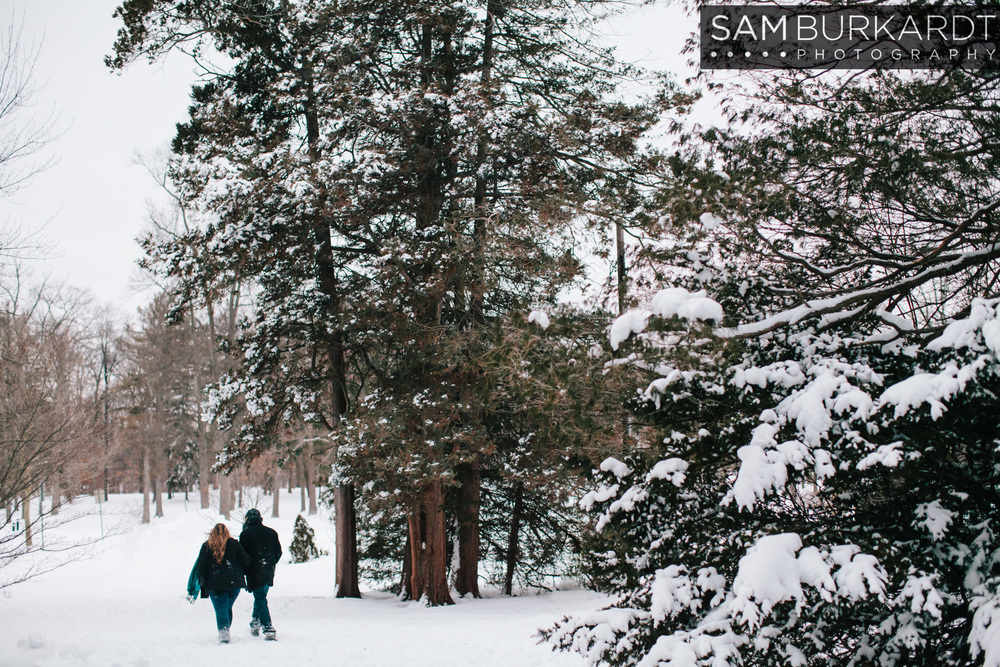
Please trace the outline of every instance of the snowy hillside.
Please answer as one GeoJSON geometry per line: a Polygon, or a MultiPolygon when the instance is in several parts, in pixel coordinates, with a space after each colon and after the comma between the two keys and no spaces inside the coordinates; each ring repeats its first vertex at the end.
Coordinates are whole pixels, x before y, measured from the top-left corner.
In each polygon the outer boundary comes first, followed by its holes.
{"type": "MultiPolygon", "coordinates": [[[[0,667],[153,667],[231,664],[275,666],[326,663],[356,667],[393,665],[576,666],[584,664],[580,655],[553,652],[537,644],[536,631],[569,613],[599,608],[605,598],[580,590],[514,598],[458,599],[455,606],[434,608],[399,601],[388,593],[367,592],[361,601],[333,598],[334,561],[331,555],[302,564],[288,563],[287,550],[298,505],[298,492],[281,499],[282,519],[270,519],[270,500],[261,503],[266,524],[277,529],[285,552],[269,598],[279,641],[267,642],[248,633],[252,597],[244,591],[236,602],[232,644],[218,645],[211,602],[203,598],[190,605],[185,599],[186,579],[205,535],[219,516],[179,497],[166,502],[164,516],[143,527],[140,522],[141,495],[113,495],[99,516],[93,498],[83,498],[60,513],[59,520],[73,513],[88,513],[65,525],[43,531],[45,546],[100,537],[102,523],[109,536],[88,551],[89,556],[7,589],[0,599],[0,667]]],[[[308,517],[320,548],[333,553],[332,527],[326,516],[308,517]]],[[[239,535],[239,520],[227,522],[232,533],[239,535]]]]}

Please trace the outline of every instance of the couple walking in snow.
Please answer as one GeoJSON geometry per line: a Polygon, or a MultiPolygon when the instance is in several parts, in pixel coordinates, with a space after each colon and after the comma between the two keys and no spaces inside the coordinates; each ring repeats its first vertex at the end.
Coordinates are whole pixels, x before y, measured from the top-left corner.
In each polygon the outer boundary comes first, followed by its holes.
{"type": "Polygon", "coordinates": [[[272,623],[267,602],[267,593],[273,582],[276,565],[282,553],[277,534],[274,530],[263,525],[261,514],[257,509],[250,509],[245,516],[243,528],[238,541],[232,538],[226,526],[220,522],[210,531],[208,539],[202,546],[188,585],[188,593],[192,603],[200,588],[201,597],[209,597],[214,607],[220,643],[229,643],[232,620],[232,608],[241,588],[248,590],[254,597],[253,613],[250,628],[253,635],[258,636],[262,630],[266,639],[276,640],[276,633],[272,623]]]}

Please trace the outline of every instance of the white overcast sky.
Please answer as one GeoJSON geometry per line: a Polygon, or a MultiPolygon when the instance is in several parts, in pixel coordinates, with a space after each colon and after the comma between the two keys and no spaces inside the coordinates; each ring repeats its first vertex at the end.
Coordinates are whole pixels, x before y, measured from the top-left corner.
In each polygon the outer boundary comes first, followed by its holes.
{"type": "MultiPolygon", "coordinates": [[[[0,222],[8,220],[27,231],[41,230],[51,247],[49,259],[36,263],[36,272],[90,291],[97,302],[110,304],[129,314],[149,297],[134,288],[140,252],[135,240],[146,225],[149,203],[159,197],[155,183],[133,159],[137,151],[146,153],[165,149],[174,133],[175,123],[185,120],[190,88],[196,77],[194,65],[180,52],[155,65],[136,63],[120,75],[111,73],[103,64],[103,57],[110,52],[118,25],[112,15],[119,0],[0,0],[0,21],[4,26],[23,21],[22,46],[41,45],[34,75],[42,88],[36,98],[37,115],[44,116],[53,110],[58,114],[58,135],[47,147],[56,164],[38,175],[10,201],[0,200],[0,222]]],[[[687,59],[679,55],[685,37],[697,24],[675,7],[656,6],[614,23],[612,39],[624,59],[677,71],[687,59]]]]}

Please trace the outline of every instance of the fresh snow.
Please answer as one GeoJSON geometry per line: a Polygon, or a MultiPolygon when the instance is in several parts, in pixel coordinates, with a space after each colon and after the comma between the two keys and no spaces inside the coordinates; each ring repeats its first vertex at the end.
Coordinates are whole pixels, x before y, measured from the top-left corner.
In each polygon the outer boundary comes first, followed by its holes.
{"type": "Polygon", "coordinates": [[[654,621],[663,622],[666,618],[679,614],[692,606],[697,596],[697,592],[689,577],[683,576],[681,567],[672,564],[668,568],[657,570],[650,586],[650,612],[654,621]]]}
{"type": "Polygon", "coordinates": [[[630,310],[621,315],[614,320],[610,328],[609,335],[609,342],[613,350],[617,350],[621,343],[626,340],[634,333],[640,333],[644,331],[650,314],[648,311],[636,310],[630,310]]]}
{"type": "Polygon", "coordinates": [[[723,309],[719,303],[708,297],[704,290],[692,293],[685,289],[676,287],[662,289],[651,298],[649,306],[652,313],[662,318],[667,318],[675,316],[690,320],[711,320],[720,321],[723,317],[723,309]]]}
{"type": "Polygon", "coordinates": [[[699,220],[706,230],[713,230],[725,223],[720,217],[710,212],[701,213],[699,220]]]}
{"type": "Polygon", "coordinates": [[[538,310],[534,310],[529,313],[528,318],[528,323],[535,323],[543,329],[547,329],[550,324],[550,320],[548,316],[544,311],[538,310]]]}
{"type": "Polygon", "coordinates": [[[997,300],[974,299],[970,308],[969,317],[950,322],[940,336],[929,343],[926,348],[935,351],[942,351],[948,349],[974,348],[978,347],[978,338],[981,331],[989,348],[994,351],[1000,350],[1000,346],[996,345],[996,315],[997,300]]]}
{"type": "Polygon", "coordinates": [[[738,571],[733,583],[732,615],[752,629],[756,629],[779,602],[794,600],[799,607],[807,601],[803,585],[813,588],[829,603],[835,596],[857,600],[872,596],[884,598],[886,576],[874,555],[861,554],[857,546],[848,544],[835,546],[828,552],[812,547],[803,547],[802,538],[794,532],[761,537],[740,560],[738,571]]]}
{"type": "Polygon", "coordinates": [[[612,472],[616,477],[621,478],[626,476],[631,473],[631,469],[624,463],[613,457],[609,457],[602,462],[600,466],[600,470],[606,472],[612,472]]]}
{"type": "Polygon", "coordinates": [[[973,618],[973,627],[969,637],[974,658],[981,656],[983,667],[1000,667],[1000,602],[995,599],[989,599],[983,602],[982,598],[973,618]]]}
{"type": "Polygon", "coordinates": [[[898,442],[894,442],[886,445],[881,445],[872,453],[862,458],[856,465],[857,469],[863,471],[877,464],[880,464],[886,467],[895,467],[902,461],[903,455],[901,449],[902,443],[898,442]]]}
{"type": "MultiPolygon", "coordinates": [[[[268,598],[279,641],[267,642],[248,633],[253,597],[243,591],[235,603],[231,645],[218,645],[211,601],[202,598],[190,605],[185,599],[185,584],[202,542],[219,517],[216,511],[199,509],[196,494],[186,503],[182,495],[165,502],[165,516],[140,525],[141,495],[112,495],[99,516],[92,496],[79,499],[51,520],[86,514],[57,528],[47,523],[42,534],[46,548],[69,542],[94,541],[86,550],[46,554],[50,558],[74,559],[62,567],[6,589],[0,599],[0,667],[215,667],[220,664],[293,666],[326,662],[353,667],[403,665],[408,666],[583,667],[584,659],[577,654],[550,651],[535,635],[567,614],[591,613],[607,604],[607,597],[562,584],[556,593],[508,598],[487,590],[485,600],[457,599],[454,606],[430,608],[415,602],[404,602],[389,593],[364,590],[362,599],[335,599],[333,593],[335,560],[331,555],[300,564],[290,564],[287,554],[299,502],[299,492],[281,495],[281,519],[270,519],[271,496],[258,498],[266,523],[278,531],[285,554],[268,598]],[[107,538],[100,541],[102,519],[107,538]]],[[[333,554],[333,527],[326,513],[305,517],[315,531],[317,546],[333,554]]],[[[5,582],[28,558],[0,570],[5,582]]],[[[226,524],[236,536],[241,524],[236,516],[226,524]]]]}
{"type": "Polygon", "coordinates": [[[677,315],[688,320],[721,321],[723,318],[723,310],[721,305],[713,299],[706,297],[692,297],[678,308],[677,315]]]}
{"type": "Polygon", "coordinates": [[[682,459],[674,457],[657,462],[647,475],[646,480],[659,479],[669,480],[676,486],[681,487],[685,480],[685,474],[689,466],[687,462],[682,459]]]}
{"type": "Polygon", "coordinates": [[[918,407],[925,403],[930,405],[932,418],[936,420],[941,417],[947,408],[944,402],[963,389],[968,382],[972,379],[985,363],[985,359],[981,358],[976,363],[959,368],[954,364],[948,364],[946,368],[939,373],[918,373],[887,388],[880,398],[883,403],[894,404],[896,417],[904,416],[910,409],[918,407]]]}
{"type": "Polygon", "coordinates": [[[917,509],[917,516],[923,520],[918,523],[925,527],[933,536],[935,540],[941,540],[945,535],[954,517],[954,512],[943,507],[940,500],[936,500],[932,502],[919,505],[917,509]]]}
{"type": "MultiPolygon", "coordinates": [[[[742,664],[739,651],[750,642],[780,640],[780,628],[770,624],[779,603],[792,602],[799,608],[814,602],[809,595],[817,595],[827,602],[876,598],[882,604],[890,603],[885,594],[886,574],[874,556],[862,553],[856,545],[844,544],[825,549],[804,545],[801,536],[793,532],[759,537],[740,560],[731,589],[725,577],[713,568],[706,566],[693,575],[680,564],[657,569],[649,582],[650,610],[617,608],[577,615],[562,622],[556,632],[556,641],[567,642],[597,665],[600,654],[607,650],[626,650],[631,647],[628,628],[648,619],[655,626],[665,625],[670,619],[694,612],[706,614],[695,627],[659,636],[636,667],[686,667],[742,664]]],[[[942,601],[929,577],[913,577],[906,599],[891,601],[933,615],[942,601]]],[[[984,604],[981,636],[990,643],[1000,620],[1000,610],[984,604]]],[[[802,649],[783,642],[780,647],[790,665],[807,665],[802,649]]]]}
{"type": "Polygon", "coordinates": [[[609,330],[609,342],[613,350],[617,350],[621,343],[626,340],[633,334],[639,334],[645,331],[650,315],[662,318],[678,317],[692,321],[699,320],[719,322],[723,319],[723,310],[720,304],[707,296],[704,290],[692,293],[683,288],[674,287],[661,290],[650,299],[648,309],[642,308],[629,310],[617,317],[612,323],[609,330]]]}

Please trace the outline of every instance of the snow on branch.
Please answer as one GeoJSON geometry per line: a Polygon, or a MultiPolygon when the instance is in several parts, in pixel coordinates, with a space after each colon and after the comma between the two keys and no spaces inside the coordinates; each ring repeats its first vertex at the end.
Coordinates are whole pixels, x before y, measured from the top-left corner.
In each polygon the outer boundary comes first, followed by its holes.
{"type": "Polygon", "coordinates": [[[799,322],[843,314],[846,318],[860,313],[863,309],[856,309],[851,313],[852,308],[862,304],[875,307],[892,297],[909,293],[934,279],[956,275],[965,270],[1000,258],[1000,243],[989,246],[957,255],[938,257],[936,263],[913,275],[890,283],[876,282],[869,286],[830,296],[811,299],[799,305],[773,314],[760,320],[733,327],[720,328],[715,331],[716,335],[725,338],[753,338],[799,322]]]}

